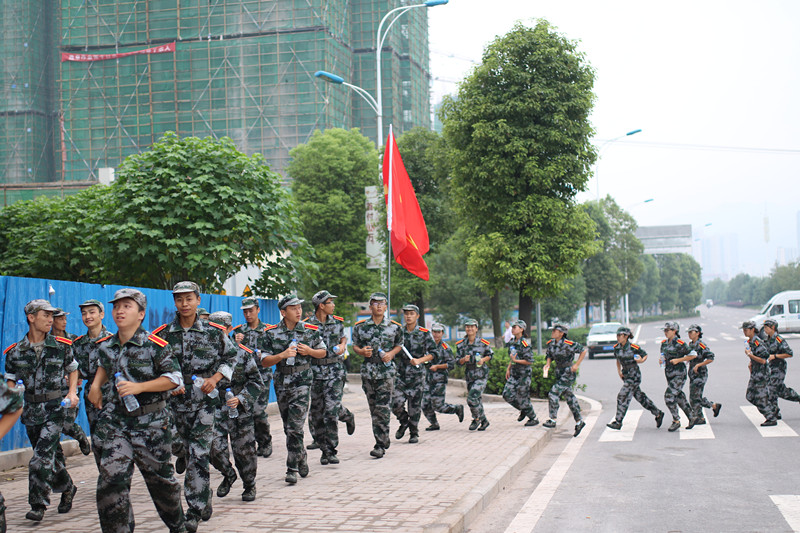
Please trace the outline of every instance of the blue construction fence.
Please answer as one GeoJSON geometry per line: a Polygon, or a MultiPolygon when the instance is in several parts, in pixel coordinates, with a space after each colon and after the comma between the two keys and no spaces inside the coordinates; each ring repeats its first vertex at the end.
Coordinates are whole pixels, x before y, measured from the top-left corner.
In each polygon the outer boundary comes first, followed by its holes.
{"type": "MultiPolygon", "coordinates": [[[[28,330],[27,320],[24,311],[25,304],[31,300],[41,298],[49,300],[54,307],[59,307],[70,313],[67,317],[67,332],[78,335],[85,334],[86,328],[82,322],[78,305],[89,299],[96,299],[106,304],[117,290],[125,287],[116,285],[101,285],[54,280],[0,276],[0,345],[3,351],[12,344],[21,340],[28,330]]],[[[136,287],[147,296],[147,309],[143,325],[149,332],[175,318],[175,307],[171,291],[136,287]]],[[[245,321],[240,306],[242,297],[207,294],[201,294],[201,306],[211,312],[226,311],[233,315],[234,325],[245,321]]],[[[0,442],[0,451],[7,451],[30,446],[24,427],[19,420],[12,429],[0,442]]],[[[274,324],[280,321],[280,314],[275,300],[260,299],[260,318],[265,323],[274,324]]],[[[85,411],[83,393],[80,393],[81,403],[77,420],[88,436],[89,430],[85,411]]],[[[115,332],[116,328],[111,315],[111,305],[106,305],[105,326],[111,332],[115,332]]],[[[0,355],[0,367],[5,373],[5,355],[0,355]]],[[[275,401],[274,389],[270,389],[270,402],[275,401]]]]}

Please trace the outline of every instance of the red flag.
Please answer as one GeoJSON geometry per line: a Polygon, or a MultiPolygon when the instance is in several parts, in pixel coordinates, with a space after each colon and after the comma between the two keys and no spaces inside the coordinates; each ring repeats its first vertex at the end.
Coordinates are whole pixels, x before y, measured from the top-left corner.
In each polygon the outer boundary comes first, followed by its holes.
{"type": "Polygon", "coordinates": [[[393,254],[396,261],[408,271],[424,280],[429,280],[429,270],[422,256],[429,251],[429,241],[426,226],[409,177],[404,167],[393,133],[390,129],[383,161],[383,181],[387,207],[387,222],[393,254]]]}

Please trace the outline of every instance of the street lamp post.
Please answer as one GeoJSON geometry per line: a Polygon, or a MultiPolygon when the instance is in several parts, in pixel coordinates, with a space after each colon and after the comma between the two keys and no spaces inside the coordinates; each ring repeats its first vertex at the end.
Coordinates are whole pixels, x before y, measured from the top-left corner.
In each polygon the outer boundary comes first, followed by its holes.
{"type": "Polygon", "coordinates": [[[608,140],[603,143],[598,150],[598,158],[595,164],[596,193],[597,200],[599,201],[600,197],[599,178],[599,164],[600,154],[605,146],[623,138],[627,136],[631,136],[641,132],[643,129],[635,129],[624,134],[608,140]]]}

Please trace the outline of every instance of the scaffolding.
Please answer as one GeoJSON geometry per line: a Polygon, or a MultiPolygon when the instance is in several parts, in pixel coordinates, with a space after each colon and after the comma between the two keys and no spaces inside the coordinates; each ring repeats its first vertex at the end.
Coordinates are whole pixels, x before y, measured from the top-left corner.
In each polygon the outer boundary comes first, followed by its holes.
{"type": "MultiPolygon", "coordinates": [[[[282,173],[289,161],[289,149],[308,140],[315,129],[358,127],[375,141],[375,115],[356,95],[340,87],[322,83],[312,75],[317,70],[332,71],[375,94],[375,31],[382,15],[403,2],[387,0],[85,0],[61,0],[61,10],[47,10],[45,0],[29,0],[2,7],[3,25],[18,28],[12,39],[6,38],[4,45],[8,50],[39,35],[36,54],[3,63],[3,73],[25,71],[30,79],[41,73],[38,90],[20,91],[3,81],[5,100],[0,131],[3,183],[97,181],[100,168],[117,167],[126,156],[143,151],[170,129],[182,135],[230,137],[244,153],[262,153],[272,168],[282,173]],[[35,130],[28,138],[20,135],[28,126],[35,130]],[[24,137],[25,142],[15,144],[8,141],[24,137]]],[[[385,119],[399,133],[416,125],[430,127],[427,20],[424,8],[407,13],[404,24],[393,30],[382,53],[385,119]]]]}

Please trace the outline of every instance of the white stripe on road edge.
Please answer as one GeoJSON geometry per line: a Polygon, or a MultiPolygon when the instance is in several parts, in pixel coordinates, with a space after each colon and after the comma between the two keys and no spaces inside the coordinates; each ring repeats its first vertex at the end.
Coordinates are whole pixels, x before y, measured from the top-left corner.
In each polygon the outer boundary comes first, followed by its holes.
{"type": "Polygon", "coordinates": [[[601,442],[623,442],[632,441],[640,418],[644,410],[628,410],[620,430],[616,430],[606,427],[598,440],[601,442]]]}
{"type": "Polygon", "coordinates": [[[794,532],[800,532],[800,495],[769,495],[773,502],[778,508],[788,524],[794,532]]]}
{"type": "Polygon", "coordinates": [[[581,396],[577,396],[591,405],[589,416],[585,419],[586,426],[580,435],[570,441],[534,491],[504,533],[532,533],[539,519],[555,493],[593,427],[601,410],[601,404],[595,400],[581,396]]]}
{"type": "Polygon", "coordinates": [[[711,428],[708,417],[706,417],[706,424],[694,426],[692,429],[687,429],[688,423],[688,419],[682,411],[680,413],[681,427],[679,430],[680,440],[712,439],[716,438],[711,428]]]}
{"type": "Polygon", "coordinates": [[[640,345],[645,344],[643,343],[638,342],[634,339],[638,339],[638,337],[641,331],[643,325],[639,324],[636,329],[632,342],[633,342],[640,345]]]}
{"type": "Polygon", "coordinates": [[[780,420],[778,421],[776,426],[766,427],[759,426],[764,420],[764,418],[755,406],[740,406],[741,409],[747,417],[756,427],[763,437],[795,437],[799,435],[796,432],[784,422],[780,420]]]}

